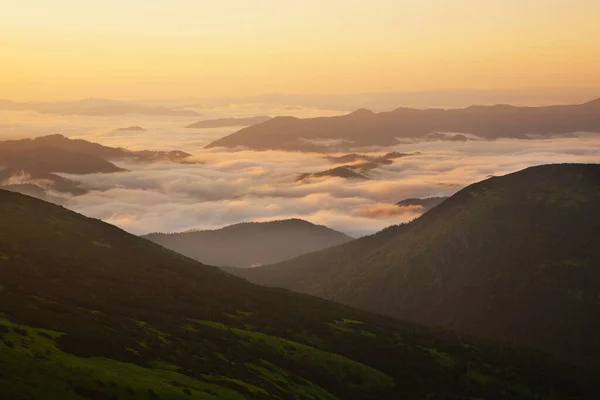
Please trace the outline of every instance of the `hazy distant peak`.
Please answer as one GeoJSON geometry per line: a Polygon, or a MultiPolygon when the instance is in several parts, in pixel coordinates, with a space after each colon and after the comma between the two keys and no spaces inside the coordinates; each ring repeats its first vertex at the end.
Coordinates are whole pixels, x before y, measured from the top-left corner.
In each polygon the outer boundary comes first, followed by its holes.
{"type": "Polygon", "coordinates": [[[291,121],[297,121],[302,119],[296,117],[290,116],[277,116],[272,119],[273,122],[278,121],[276,122],[291,121]]]}
{"type": "Polygon", "coordinates": [[[253,116],[255,117],[239,118],[226,118],[203,120],[186,126],[186,128],[193,128],[197,129],[208,128],[233,127],[242,126],[250,126],[266,122],[272,119],[271,117],[267,116],[253,116]]]}
{"type": "Polygon", "coordinates": [[[600,98],[599,98],[592,100],[588,102],[584,103],[584,105],[587,105],[600,106],[600,98]]]}
{"type": "Polygon", "coordinates": [[[58,141],[69,140],[65,135],[61,134],[50,134],[52,135],[47,135],[34,138],[33,140],[38,141],[58,141]]]}
{"type": "Polygon", "coordinates": [[[364,117],[377,114],[370,110],[365,108],[361,108],[359,109],[358,109],[349,114],[347,114],[351,116],[364,117]]]}
{"type": "Polygon", "coordinates": [[[115,131],[145,131],[147,130],[139,126],[129,126],[131,127],[127,127],[119,128],[115,129],[115,131]]]}
{"type": "Polygon", "coordinates": [[[289,259],[294,257],[351,241],[353,238],[325,226],[319,225],[297,218],[261,222],[245,222],[239,223],[214,230],[198,230],[171,234],[165,233],[152,233],[143,237],[189,257],[212,265],[223,266],[249,267],[274,263],[289,259]]]}

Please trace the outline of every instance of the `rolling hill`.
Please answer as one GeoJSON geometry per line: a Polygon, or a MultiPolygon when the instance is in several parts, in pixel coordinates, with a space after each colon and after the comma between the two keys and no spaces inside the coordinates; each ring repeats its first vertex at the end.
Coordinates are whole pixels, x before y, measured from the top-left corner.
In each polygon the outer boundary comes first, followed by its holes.
{"type": "Polygon", "coordinates": [[[316,225],[300,219],[289,219],[277,221],[246,223],[236,224],[215,230],[195,231],[176,233],[152,233],[143,237],[172,250],[189,257],[207,264],[218,266],[250,267],[269,264],[286,260],[304,254],[351,241],[351,237],[324,226],[316,225]]]}
{"type": "Polygon", "coordinates": [[[339,141],[335,149],[340,150],[366,146],[390,146],[398,144],[398,138],[421,138],[425,140],[466,140],[466,136],[448,136],[447,132],[475,135],[485,139],[494,139],[503,137],[524,139],[533,136],[547,136],[567,134],[578,132],[600,132],[600,99],[577,105],[565,105],[538,107],[518,107],[506,105],[486,106],[475,106],[459,109],[418,109],[400,108],[390,112],[375,113],[369,110],[361,109],[342,116],[301,119],[290,117],[277,117],[269,121],[243,129],[209,144],[206,148],[243,146],[255,150],[279,150],[332,151],[332,146],[323,147],[316,144],[315,140],[327,139],[339,141]]]}
{"type": "Polygon", "coordinates": [[[467,333],[516,341],[557,355],[572,362],[600,369],[600,340],[597,334],[600,327],[600,164],[563,164],[533,167],[501,177],[493,177],[465,188],[412,222],[386,229],[374,235],[275,265],[235,272],[257,283],[282,287],[327,298],[364,309],[427,324],[442,326],[467,333]]]}
{"type": "Polygon", "coordinates": [[[14,400],[35,399],[81,400],[86,399],[140,399],[155,400],[206,399],[468,399],[597,399],[597,376],[533,351],[393,320],[308,296],[277,289],[259,287],[192,260],[97,220],[89,219],[58,206],[16,193],[0,191],[0,389],[3,398],[14,400]]]}

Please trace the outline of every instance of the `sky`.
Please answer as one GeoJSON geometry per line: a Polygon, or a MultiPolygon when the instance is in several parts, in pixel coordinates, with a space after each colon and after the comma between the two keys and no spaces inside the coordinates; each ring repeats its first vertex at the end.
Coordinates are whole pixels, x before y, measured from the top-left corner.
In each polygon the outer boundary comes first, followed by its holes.
{"type": "Polygon", "coordinates": [[[63,100],[88,97],[124,99],[241,96],[272,92],[295,93],[349,93],[450,88],[600,87],[600,0],[307,0],[301,1],[249,0],[0,0],[0,97],[16,100],[63,100]]]}

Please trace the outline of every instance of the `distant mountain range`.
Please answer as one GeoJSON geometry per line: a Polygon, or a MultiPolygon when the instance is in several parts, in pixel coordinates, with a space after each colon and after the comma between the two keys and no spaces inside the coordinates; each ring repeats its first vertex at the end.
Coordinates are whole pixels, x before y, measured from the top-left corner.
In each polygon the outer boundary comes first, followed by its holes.
{"type": "Polygon", "coordinates": [[[207,120],[200,121],[186,126],[186,128],[198,129],[213,128],[229,127],[250,126],[265,122],[270,120],[273,118],[266,116],[254,116],[256,117],[240,118],[227,118],[207,120]]]}
{"type": "Polygon", "coordinates": [[[199,116],[200,114],[192,110],[178,109],[172,109],[164,107],[142,105],[113,100],[88,98],[82,100],[59,102],[34,102],[26,103],[0,99],[0,110],[5,110],[20,111],[27,110],[47,114],[77,115],[86,116],[105,116],[114,115],[137,114],[163,116],[180,116],[184,117],[199,116]]]}
{"type": "Polygon", "coordinates": [[[403,322],[357,310],[324,300],[283,290],[256,286],[104,223],[30,197],[0,190],[0,386],[2,399],[123,399],[174,400],[193,399],[220,400],[313,399],[317,400],[456,399],[597,399],[597,375],[527,349],[403,322]]]}
{"type": "MultiPolygon", "coordinates": [[[[389,228],[371,236],[274,265],[245,270],[229,270],[256,283],[282,287],[338,301],[367,310],[412,320],[420,323],[443,326],[467,333],[519,342],[557,355],[574,363],[600,369],[600,280],[600,164],[564,164],[533,167],[501,177],[493,177],[465,188],[410,223],[389,228]]],[[[426,204],[412,199],[409,204],[426,204]]]]}
{"type": "Polygon", "coordinates": [[[527,139],[533,137],[571,134],[577,132],[600,132],[600,99],[582,104],[539,107],[518,107],[506,105],[486,106],[473,106],[461,109],[418,109],[400,108],[390,112],[375,113],[364,108],[343,116],[302,119],[291,117],[276,117],[269,121],[246,128],[208,144],[206,148],[241,146],[256,150],[328,151],[343,150],[366,146],[390,146],[398,144],[400,139],[445,140],[467,140],[466,133],[485,139],[510,138],[527,139]],[[321,145],[318,141],[329,140],[328,146],[321,145]]]}
{"type": "Polygon", "coordinates": [[[197,231],[178,233],[153,233],[143,237],[172,250],[207,264],[216,266],[251,267],[279,262],[304,254],[348,242],[353,238],[324,226],[317,225],[298,219],[283,220],[257,223],[240,223],[216,230],[197,231]]]}
{"type": "Polygon", "coordinates": [[[0,186],[12,185],[12,190],[20,191],[25,190],[29,193],[34,193],[26,187],[19,189],[20,185],[34,185],[47,189],[74,194],[81,194],[85,192],[78,183],[60,176],[55,173],[79,174],[124,172],[124,169],[116,166],[111,161],[129,160],[139,162],[145,162],[166,161],[184,163],[190,162],[190,154],[180,151],[130,151],[125,149],[109,147],[79,139],[69,139],[61,135],[51,135],[31,139],[13,140],[0,142],[0,186]]]}
{"type": "Polygon", "coordinates": [[[486,105],[503,104],[513,104],[521,106],[534,106],[558,104],[576,104],[597,97],[600,92],[600,87],[595,88],[547,88],[469,89],[461,88],[408,91],[335,94],[296,94],[270,93],[238,98],[232,97],[217,99],[203,99],[192,103],[195,107],[214,106],[227,106],[231,104],[257,104],[284,105],[326,110],[338,110],[349,111],[364,108],[380,111],[390,110],[399,106],[417,108],[453,108],[464,107],[474,104],[486,105]]]}

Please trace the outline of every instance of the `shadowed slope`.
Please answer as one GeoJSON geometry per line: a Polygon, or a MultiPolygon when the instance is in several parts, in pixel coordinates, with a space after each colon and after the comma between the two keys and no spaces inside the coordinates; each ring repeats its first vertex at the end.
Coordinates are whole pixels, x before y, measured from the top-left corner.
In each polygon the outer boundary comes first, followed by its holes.
{"type": "Polygon", "coordinates": [[[563,164],[534,167],[501,177],[494,177],[465,188],[411,223],[389,228],[377,234],[340,246],[304,256],[276,265],[236,272],[255,282],[287,288],[324,297],[366,309],[429,324],[441,325],[465,332],[513,340],[545,350],[577,363],[600,368],[600,341],[597,334],[600,326],[600,165],[563,164]]]}
{"type": "Polygon", "coordinates": [[[275,289],[260,288],[124,232],[115,227],[20,194],[0,191],[0,386],[3,396],[13,399],[240,399],[432,399],[503,398],[575,399],[594,398],[597,393],[592,376],[526,350],[432,330],[362,312],[319,299],[275,289]]]}

